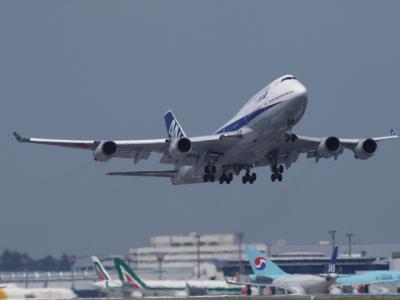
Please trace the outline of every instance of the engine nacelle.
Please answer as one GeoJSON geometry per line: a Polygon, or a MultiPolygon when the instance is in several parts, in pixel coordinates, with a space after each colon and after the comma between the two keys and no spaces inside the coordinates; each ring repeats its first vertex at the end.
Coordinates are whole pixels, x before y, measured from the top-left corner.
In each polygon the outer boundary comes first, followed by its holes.
{"type": "Polygon", "coordinates": [[[170,146],[168,151],[170,156],[174,159],[178,159],[190,153],[192,149],[192,145],[190,139],[183,137],[184,138],[175,139],[171,140],[170,146]]]}
{"type": "Polygon", "coordinates": [[[340,140],[336,137],[327,137],[320,142],[318,149],[318,156],[324,158],[328,158],[340,152],[341,149],[341,145],[340,140]]]}
{"type": "Polygon", "coordinates": [[[368,138],[368,139],[361,140],[357,145],[354,152],[355,152],[355,158],[360,159],[367,159],[374,155],[377,149],[377,142],[372,139],[368,138]]]}
{"type": "Polygon", "coordinates": [[[115,142],[113,141],[102,141],[97,147],[95,150],[93,154],[94,158],[96,161],[105,162],[112,158],[115,154],[117,150],[117,146],[115,142]]]}

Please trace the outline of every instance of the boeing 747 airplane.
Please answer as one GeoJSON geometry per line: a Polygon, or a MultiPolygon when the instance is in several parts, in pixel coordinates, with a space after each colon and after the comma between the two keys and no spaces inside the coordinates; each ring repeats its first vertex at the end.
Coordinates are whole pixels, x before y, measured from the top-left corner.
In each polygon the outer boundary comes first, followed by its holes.
{"type": "Polygon", "coordinates": [[[160,163],[172,165],[176,167],[169,170],[112,172],[107,175],[164,177],[169,178],[174,185],[217,181],[221,184],[231,182],[234,175],[239,175],[243,170],[242,182],[252,184],[256,179],[256,174],[251,170],[256,167],[270,167],[272,181],[282,181],[282,172],[290,167],[292,163],[296,162],[300,154],[306,154],[307,158],[313,158],[317,161],[322,158],[337,158],[347,149],[353,152],[356,159],[366,160],[376,153],[379,142],[398,138],[397,134],[392,130],[390,136],[370,138],[344,139],[333,136],[323,137],[310,137],[297,135],[292,131],[294,127],[302,118],[308,102],[308,93],[306,87],[292,75],[285,75],[273,81],[260,91],[245,104],[236,115],[213,133],[209,135],[193,137],[188,137],[171,111],[167,112],[164,117],[167,129],[168,137],[160,139],[138,140],[70,140],[31,138],[22,137],[14,131],[14,135],[19,142],[50,145],[89,150],[93,152],[93,156],[96,161],[105,162],[113,158],[125,158],[133,160],[135,164],[141,160],[148,159],[152,152],[161,153],[160,163]]]}

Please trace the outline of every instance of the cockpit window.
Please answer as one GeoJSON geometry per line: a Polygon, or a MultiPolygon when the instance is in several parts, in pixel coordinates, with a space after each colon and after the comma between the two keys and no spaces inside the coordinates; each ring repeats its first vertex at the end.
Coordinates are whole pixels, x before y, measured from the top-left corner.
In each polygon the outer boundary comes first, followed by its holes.
{"type": "Polygon", "coordinates": [[[293,76],[289,76],[282,78],[281,81],[282,82],[286,80],[288,80],[297,79],[293,76]]]}

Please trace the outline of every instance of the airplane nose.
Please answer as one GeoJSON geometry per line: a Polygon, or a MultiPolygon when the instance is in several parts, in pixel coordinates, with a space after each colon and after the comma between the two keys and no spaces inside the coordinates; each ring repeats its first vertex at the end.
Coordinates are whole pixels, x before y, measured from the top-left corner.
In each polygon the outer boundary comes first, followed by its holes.
{"type": "Polygon", "coordinates": [[[307,88],[301,83],[299,81],[298,84],[295,90],[295,91],[298,96],[307,98],[308,94],[307,88]]]}
{"type": "Polygon", "coordinates": [[[298,82],[298,84],[295,89],[296,98],[295,96],[296,101],[299,105],[304,106],[307,104],[308,97],[308,93],[307,89],[302,83],[298,82]]]}

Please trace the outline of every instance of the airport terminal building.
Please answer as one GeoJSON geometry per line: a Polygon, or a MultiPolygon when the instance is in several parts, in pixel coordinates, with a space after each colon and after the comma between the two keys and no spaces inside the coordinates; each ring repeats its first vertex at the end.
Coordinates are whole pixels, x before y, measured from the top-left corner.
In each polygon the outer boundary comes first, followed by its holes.
{"type": "MultiPolygon", "coordinates": [[[[160,270],[162,278],[169,278],[173,279],[194,277],[223,279],[224,276],[235,276],[242,267],[242,273],[251,274],[251,269],[244,251],[247,246],[254,246],[264,253],[271,255],[272,259],[284,270],[290,273],[312,273],[316,274],[326,272],[332,248],[329,242],[315,245],[287,245],[283,240],[269,245],[261,243],[241,244],[241,234],[222,234],[200,235],[192,233],[188,235],[155,236],[150,239],[150,244],[146,246],[134,246],[129,249],[131,264],[140,273],[149,278],[155,278],[160,276],[160,270]]],[[[341,246],[336,270],[341,273],[353,273],[371,270],[384,270],[393,269],[400,265],[397,253],[400,251],[400,245],[352,245],[353,250],[350,257],[347,251],[347,246],[341,246]]]]}

